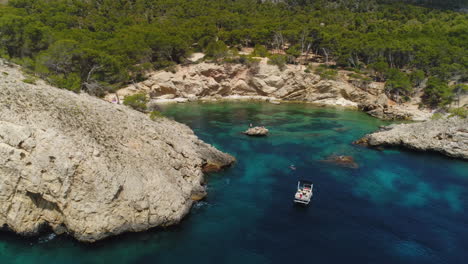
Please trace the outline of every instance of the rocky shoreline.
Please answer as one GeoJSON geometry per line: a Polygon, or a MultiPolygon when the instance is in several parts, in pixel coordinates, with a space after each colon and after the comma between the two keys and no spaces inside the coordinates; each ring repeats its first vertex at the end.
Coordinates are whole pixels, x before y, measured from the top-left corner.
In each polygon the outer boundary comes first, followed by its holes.
{"type": "Polygon", "coordinates": [[[351,72],[340,71],[335,79],[325,79],[307,69],[304,65],[287,65],[281,70],[275,65],[268,64],[267,59],[261,59],[256,65],[228,64],[219,64],[203,62],[185,65],[179,65],[172,71],[160,71],[149,73],[146,81],[131,85],[105,97],[109,101],[122,101],[126,96],[138,93],[147,94],[153,104],[170,103],[180,103],[194,101],[247,100],[265,101],[274,103],[289,102],[301,102],[327,106],[335,106],[362,110],[377,118],[386,119],[427,120],[432,115],[430,111],[417,109],[417,102],[402,104],[396,104],[385,95],[383,83],[373,82],[363,85],[361,81],[350,78],[351,72]]]}
{"type": "Polygon", "coordinates": [[[24,235],[34,235],[46,228],[50,228],[57,234],[67,233],[80,241],[91,242],[125,232],[136,232],[159,226],[163,227],[178,223],[189,211],[193,203],[206,195],[204,173],[219,170],[233,163],[235,159],[198,139],[191,129],[187,126],[165,118],[158,118],[153,121],[146,115],[121,105],[113,105],[100,99],[84,94],[77,94],[49,86],[38,80],[35,85],[23,82],[24,77],[17,67],[4,65],[0,62],[1,79],[0,89],[0,227],[24,235]]]}
{"type": "Polygon", "coordinates": [[[373,147],[384,146],[396,146],[421,151],[430,151],[437,152],[452,157],[468,160],[468,118],[463,119],[458,117],[447,118],[449,119],[432,120],[418,123],[391,125],[383,128],[379,131],[370,134],[353,143],[373,147]]]}

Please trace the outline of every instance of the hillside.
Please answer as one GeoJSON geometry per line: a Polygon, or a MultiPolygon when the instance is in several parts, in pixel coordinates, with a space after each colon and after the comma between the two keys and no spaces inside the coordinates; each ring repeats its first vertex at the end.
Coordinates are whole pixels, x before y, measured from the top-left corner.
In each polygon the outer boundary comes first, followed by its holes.
{"type": "MultiPolygon", "coordinates": [[[[468,31],[468,15],[446,9],[436,9],[391,1],[288,1],[276,3],[248,0],[231,1],[227,0],[214,1],[202,0],[186,1],[178,0],[116,1],[15,0],[10,2],[8,7],[0,6],[0,56],[17,62],[56,86],[75,91],[85,91],[100,96],[131,83],[143,81],[145,72],[162,69],[185,63],[192,52],[203,51],[208,55],[207,59],[221,63],[244,48],[255,48],[260,54],[263,49],[274,50],[275,54],[264,54],[277,60],[297,64],[301,56],[316,55],[323,63],[333,62],[333,67],[363,71],[375,81],[386,81],[386,95],[404,101],[418,92],[421,84],[427,83],[422,92],[424,104],[432,108],[443,107],[451,102],[464,88],[457,86],[467,82],[468,63],[466,46],[468,31]]],[[[440,1],[422,1],[433,3],[440,1]]]]}

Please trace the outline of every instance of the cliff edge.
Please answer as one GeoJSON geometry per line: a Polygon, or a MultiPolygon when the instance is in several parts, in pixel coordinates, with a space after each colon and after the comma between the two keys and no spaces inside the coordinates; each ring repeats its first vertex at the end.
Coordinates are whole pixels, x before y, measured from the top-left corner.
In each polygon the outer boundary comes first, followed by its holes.
{"type": "Polygon", "coordinates": [[[468,119],[455,117],[447,119],[433,120],[418,123],[392,125],[385,127],[380,131],[370,134],[354,143],[362,144],[366,144],[370,146],[399,146],[422,151],[435,151],[455,158],[468,159],[468,119]]]}
{"type": "Polygon", "coordinates": [[[189,212],[194,200],[205,196],[203,168],[217,169],[230,165],[235,159],[198,139],[187,126],[165,118],[150,120],[148,116],[121,105],[115,105],[84,94],[77,94],[49,86],[40,81],[36,85],[23,83],[24,77],[17,68],[0,61],[0,227],[25,235],[34,235],[47,225],[56,233],[68,233],[81,241],[91,242],[127,231],[141,231],[152,227],[176,224],[189,212]]]}
{"type": "Polygon", "coordinates": [[[120,90],[115,94],[108,94],[105,99],[111,101],[119,96],[121,102],[126,96],[138,93],[145,93],[156,103],[168,102],[172,101],[177,102],[201,100],[208,100],[244,98],[262,99],[272,101],[278,100],[307,102],[321,105],[338,106],[361,109],[373,116],[383,119],[405,119],[422,120],[429,119],[432,114],[426,111],[422,111],[415,106],[420,102],[414,102],[406,104],[397,104],[387,97],[384,91],[384,83],[374,82],[366,83],[361,80],[351,78],[353,72],[343,71],[337,71],[337,76],[332,79],[324,78],[312,72],[303,65],[285,65],[283,69],[268,63],[268,59],[264,58],[258,62],[248,65],[229,63],[219,64],[203,62],[185,65],[178,65],[172,72],[163,70],[149,73],[146,81],[130,85],[120,90]]]}

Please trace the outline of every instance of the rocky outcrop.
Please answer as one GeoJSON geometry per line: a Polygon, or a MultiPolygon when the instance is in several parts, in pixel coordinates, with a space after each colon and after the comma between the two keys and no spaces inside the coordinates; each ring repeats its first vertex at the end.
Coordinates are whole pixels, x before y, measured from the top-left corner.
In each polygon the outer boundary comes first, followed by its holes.
{"type": "Polygon", "coordinates": [[[453,118],[434,120],[418,123],[392,125],[387,127],[383,127],[380,131],[370,134],[355,142],[357,144],[372,146],[399,146],[422,151],[435,151],[455,158],[468,159],[468,119],[462,119],[454,116],[453,118]]]}
{"type": "Polygon", "coordinates": [[[269,132],[270,131],[266,128],[262,126],[263,127],[254,127],[250,128],[243,132],[245,135],[252,136],[260,137],[263,136],[267,136],[269,132]]]}
{"type": "Polygon", "coordinates": [[[24,78],[16,68],[0,65],[0,169],[0,226],[24,235],[35,234],[48,225],[55,233],[68,233],[81,241],[91,242],[127,231],[141,231],[152,227],[176,224],[187,214],[194,201],[201,199],[205,194],[203,170],[214,171],[234,163],[234,158],[199,140],[187,126],[165,118],[159,118],[152,122],[147,116],[121,105],[115,105],[84,94],[80,95],[48,86],[40,82],[36,85],[27,84],[20,81],[24,78]]]}
{"type": "MultiPolygon", "coordinates": [[[[385,95],[383,83],[372,82],[364,85],[347,77],[348,72],[341,71],[336,80],[326,80],[317,75],[310,72],[302,65],[288,65],[281,71],[277,66],[268,64],[267,59],[263,59],[257,64],[248,65],[236,64],[227,64],[201,63],[182,66],[178,66],[176,71],[172,72],[160,71],[151,73],[146,81],[125,88],[117,91],[122,100],[127,95],[142,92],[146,93],[157,102],[175,102],[182,99],[193,101],[199,99],[208,99],[215,100],[223,98],[229,99],[238,98],[253,98],[262,97],[272,102],[285,101],[298,101],[309,102],[321,105],[341,106],[361,109],[379,118],[386,119],[410,119],[418,109],[407,111],[400,107],[396,107],[389,98],[385,95]]],[[[116,95],[108,95],[109,100],[116,95]]]]}

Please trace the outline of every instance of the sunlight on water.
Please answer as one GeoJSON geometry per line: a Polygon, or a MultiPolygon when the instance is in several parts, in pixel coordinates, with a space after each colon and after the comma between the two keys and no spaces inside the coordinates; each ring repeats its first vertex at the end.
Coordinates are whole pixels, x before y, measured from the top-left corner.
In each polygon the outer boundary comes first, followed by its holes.
{"type": "Polygon", "coordinates": [[[398,149],[374,150],[352,145],[350,143],[386,123],[359,112],[328,108],[320,108],[302,104],[232,103],[188,103],[163,106],[165,115],[190,126],[200,138],[224,151],[233,154],[238,160],[234,167],[208,176],[208,196],[205,200],[196,204],[190,214],[179,226],[166,229],[157,229],[135,234],[126,234],[90,245],[78,243],[69,237],[46,234],[33,238],[23,238],[7,232],[0,233],[0,263],[189,263],[193,262],[215,263],[370,263],[464,263],[468,255],[468,207],[468,163],[437,155],[413,152],[398,149]],[[308,179],[314,182],[314,197],[309,207],[293,206],[292,199],[298,179],[308,179]],[[267,126],[271,133],[267,138],[250,138],[240,133],[251,124],[267,126]],[[329,162],[322,162],[331,155],[351,155],[358,166],[354,168],[341,167],[329,162]],[[297,170],[289,169],[293,163],[297,170]]]}

